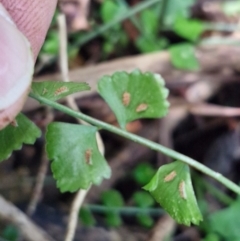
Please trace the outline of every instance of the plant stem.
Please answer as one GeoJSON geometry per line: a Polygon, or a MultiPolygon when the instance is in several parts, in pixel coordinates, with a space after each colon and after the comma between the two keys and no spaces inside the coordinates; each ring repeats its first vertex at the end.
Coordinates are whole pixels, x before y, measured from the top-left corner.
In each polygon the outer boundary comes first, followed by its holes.
{"type": "Polygon", "coordinates": [[[162,209],[158,208],[150,208],[132,207],[112,207],[108,207],[101,205],[92,205],[88,204],[90,205],[85,205],[85,207],[90,209],[93,212],[99,213],[103,214],[110,211],[115,212],[117,212],[123,215],[126,215],[130,216],[135,215],[140,213],[143,214],[148,214],[152,216],[158,216],[165,213],[166,212],[162,209]]]}
{"type": "MultiPolygon", "coordinates": [[[[224,204],[229,206],[235,201],[234,198],[233,198],[226,194],[222,191],[220,190],[211,183],[206,180],[202,178],[201,177],[197,172],[193,172],[192,174],[193,178],[193,181],[197,183],[197,186],[201,189],[201,193],[203,193],[206,191],[208,191],[214,197],[224,204]]],[[[201,198],[204,198],[204,195],[201,195],[201,198]]]]}
{"type": "Polygon", "coordinates": [[[67,241],[72,241],[74,238],[77,226],[77,222],[80,208],[81,207],[88,192],[88,188],[87,190],[84,190],[82,189],[78,191],[75,197],[72,205],[71,208],[67,230],[66,236],[64,240],[67,241]]]}
{"type": "Polygon", "coordinates": [[[224,185],[234,192],[240,195],[240,187],[225,177],[221,173],[216,172],[202,164],[193,159],[161,145],[154,142],[138,136],[116,127],[98,120],[79,112],[77,112],[65,106],[37,95],[33,93],[30,93],[29,96],[39,101],[39,102],[52,107],[60,111],[73,117],[81,119],[93,125],[106,130],[133,141],[140,144],[148,147],[153,150],[160,152],[172,158],[172,159],[181,161],[211,177],[224,185]]]}
{"type": "Polygon", "coordinates": [[[115,19],[109,22],[94,30],[88,34],[87,34],[78,40],[80,41],[76,41],[75,45],[80,46],[84,45],[84,44],[101,34],[108,30],[117,24],[125,20],[126,19],[130,18],[134,15],[155,4],[161,1],[162,0],[146,0],[141,3],[134,7],[133,7],[127,11],[126,12],[125,14],[117,15],[115,19]]]}

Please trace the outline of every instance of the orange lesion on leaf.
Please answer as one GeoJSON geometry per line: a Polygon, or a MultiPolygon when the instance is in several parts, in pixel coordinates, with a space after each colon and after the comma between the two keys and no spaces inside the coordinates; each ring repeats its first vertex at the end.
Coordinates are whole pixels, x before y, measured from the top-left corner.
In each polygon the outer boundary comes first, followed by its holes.
{"type": "Polygon", "coordinates": [[[178,188],[179,192],[181,198],[186,199],[187,199],[187,196],[185,186],[185,182],[183,181],[182,180],[179,184],[178,188]]]}
{"type": "Polygon", "coordinates": [[[85,152],[85,160],[88,165],[92,165],[92,159],[91,161],[92,154],[92,150],[91,149],[87,149],[85,152]]]}
{"type": "Polygon", "coordinates": [[[137,113],[142,112],[146,110],[147,110],[148,106],[147,104],[143,103],[141,103],[141,104],[137,106],[136,111],[137,113]]]}
{"type": "Polygon", "coordinates": [[[176,171],[174,171],[170,172],[166,177],[165,175],[164,182],[169,182],[173,180],[176,176],[177,175],[176,171]]]}
{"type": "Polygon", "coordinates": [[[56,96],[69,91],[68,87],[65,86],[63,86],[59,88],[54,92],[55,97],[56,96]]]}
{"type": "Polygon", "coordinates": [[[122,101],[123,105],[127,107],[129,104],[131,100],[131,94],[128,92],[124,92],[122,97],[122,101]]]}

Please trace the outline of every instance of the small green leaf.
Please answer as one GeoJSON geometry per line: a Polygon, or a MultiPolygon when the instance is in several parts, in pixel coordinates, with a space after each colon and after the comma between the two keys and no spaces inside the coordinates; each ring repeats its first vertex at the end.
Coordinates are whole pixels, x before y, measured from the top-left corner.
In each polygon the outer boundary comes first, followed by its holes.
{"type": "Polygon", "coordinates": [[[142,28],[143,32],[149,36],[153,36],[157,34],[158,28],[158,14],[155,12],[149,9],[143,10],[140,16],[140,21],[142,28]]]}
{"type": "Polygon", "coordinates": [[[199,210],[193,189],[191,181],[189,166],[179,161],[175,161],[175,162],[161,166],[154,177],[152,179],[147,185],[142,188],[149,191],[160,205],[179,223],[184,224],[189,226],[192,223],[198,225],[201,220],[202,222],[202,216],[199,210]]]}
{"type": "Polygon", "coordinates": [[[19,233],[18,229],[14,226],[12,225],[8,225],[3,231],[2,235],[5,240],[11,241],[15,241],[19,240],[19,233]]]}
{"type": "Polygon", "coordinates": [[[135,203],[138,207],[144,207],[142,208],[149,207],[150,207],[154,205],[155,201],[152,196],[148,193],[143,191],[137,191],[139,192],[135,192],[133,196],[133,199],[135,203]]]}
{"type": "MultiPolygon", "coordinates": [[[[103,192],[101,196],[101,200],[104,205],[108,207],[114,208],[115,207],[120,207],[124,206],[124,200],[120,192],[116,190],[109,190],[104,192],[103,192]]],[[[106,212],[105,220],[108,225],[113,227],[117,227],[121,225],[122,224],[122,220],[120,215],[119,212],[111,210],[110,210],[106,212]]]]}
{"type": "Polygon", "coordinates": [[[178,18],[175,22],[174,27],[173,25],[173,30],[178,34],[184,38],[188,39],[186,40],[194,41],[198,40],[198,39],[205,29],[205,24],[201,21],[192,19],[178,18]]]}
{"type": "Polygon", "coordinates": [[[121,194],[121,193],[116,190],[110,190],[103,192],[101,196],[102,203],[106,206],[109,207],[122,207],[124,204],[124,200],[121,194]]]}
{"type": "Polygon", "coordinates": [[[32,85],[32,93],[36,94],[36,95],[44,97],[50,100],[55,101],[77,92],[88,90],[90,90],[89,84],[85,83],[70,82],[54,81],[44,81],[42,82],[33,82],[32,85]]]}
{"type": "Polygon", "coordinates": [[[154,222],[153,218],[149,215],[144,213],[140,213],[136,215],[137,220],[139,224],[147,228],[149,228],[153,226],[154,222]]]}
{"type": "Polygon", "coordinates": [[[82,207],[79,213],[79,217],[81,221],[81,223],[85,226],[94,226],[96,222],[96,221],[89,208],[85,207],[82,207]]]}
{"type": "Polygon", "coordinates": [[[112,20],[124,10],[124,8],[116,3],[115,1],[111,0],[106,0],[101,4],[100,13],[101,17],[104,23],[110,22],[112,20]]]}
{"type": "Polygon", "coordinates": [[[98,83],[98,89],[101,95],[105,100],[111,108],[115,114],[122,129],[124,129],[127,123],[137,119],[144,118],[157,118],[165,116],[167,113],[169,105],[168,101],[166,100],[169,91],[164,87],[164,82],[160,75],[147,72],[142,74],[138,69],[130,73],[122,72],[117,72],[111,76],[106,76],[102,77],[98,83]]]}
{"type": "Polygon", "coordinates": [[[171,57],[171,61],[174,67],[181,69],[188,70],[199,70],[200,66],[199,67],[199,63],[195,55],[195,49],[192,44],[184,43],[182,44],[173,45],[169,50],[171,57]]]}
{"type": "Polygon", "coordinates": [[[134,179],[138,184],[143,185],[144,185],[150,181],[155,172],[154,168],[149,164],[147,163],[139,163],[135,169],[134,169],[132,174],[134,179]]]}
{"type": "Polygon", "coordinates": [[[110,211],[112,212],[107,212],[105,217],[105,221],[107,225],[113,227],[117,227],[121,226],[122,222],[122,220],[120,214],[118,212],[114,212],[110,211]]]}
{"type": "Polygon", "coordinates": [[[207,234],[207,236],[202,240],[205,241],[220,241],[220,237],[216,234],[214,233],[211,233],[207,234]]]}
{"type": "Polygon", "coordinates": [[[109,178],[111,174],[111,170],[106,161],[99,151],[96,142],[96,136],[97,128],[92,126],[88,126],[62,123],[52,123],[47,127],[46,140],[46,148],[49,159],[53,161],[51,165],[54,177],[57,181],[57,185],[62,192],[68,191],[73,192],[79,189],[87,189],[92,184],[100,184],[103,178],[109,178]]]}
{"type": "Polygon", "coordinates": [[[10,124],[4,129],[0,131],[0,161],[7,159],[11,154],[14,150],[20,150],[22,146],[22,144],[34,144],[35,140],[39,137],[40,137],[41,133],[40,129],[24,115],[20,113],[16,118],[17,119],[10,124]]]}
{"type": "Polygon", "coordinates": [[[238,199],[230,206],[222,210],[212,214],[209,218],[210,223],[208,224],[211,228],[211,230],[217,233],[223,237],[225,241],[226,240],[236,241],[239,240],[240,234],[239,224],[240,210],[240,197],[238,197],[238,199]]]}
{"type": "Polygon", "coordinates": [[[48,34],[41,51],[43,53],[53,55],[57,55],[59,50],[59,35],[57,29],[56,31],[52,30],[48,32],[48,34]]]}
{"type": "Polygon", "coordinates": [[[166,40],[165,38],[157,39],[154,35],[153,37],[149,36],[148,37],[141,35],[140,35],[135,42],[136,45],[141,52],[146,53],[153,52],[161,50],[167,46],[168,44],[167,38],[166,40]]]}
{"type": "MultiPolygon", "coordinates": [[[[190,7],[197,1],[195,0],[186,0],[180,1],[172,0],[168,0],[167,7],[164,13],[164,25],[169,27],[170,26],[172,25],[179,16],[182,17],[189,17],[190,15],[190,7]]],[[[163,6],[163,2],[161,2],[162,4],[163,6]]]]}

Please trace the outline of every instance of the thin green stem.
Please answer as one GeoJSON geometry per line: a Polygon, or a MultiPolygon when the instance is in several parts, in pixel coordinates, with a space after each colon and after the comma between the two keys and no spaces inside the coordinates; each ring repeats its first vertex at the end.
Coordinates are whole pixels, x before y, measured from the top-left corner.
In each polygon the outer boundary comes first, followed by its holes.
{"type": "MultiPolygon", "coordinates": [[[[129,17],[129,18],[134,25],[141,34],[144,35],[144,33],[143,29],[139,23],[137,18],[134,16],[133,16],[129,17]]],[[[127,4],[125,0],[118,0],[119,4],[120,4],[124,7],[126,11],[129,11],[130,9],[129,5],[127,4]]]]}
{"type": "Polygon", "coordinates": [[[221,174],[216,172],[202,164],[193,159],[161,145],[154,142],[138,136],[116,127],[98,120],[79,112],[77,112],[67,107],[55,102],[39,96],[33,93],[30,93],[29,96],[39,101],[39,102],[52,107],[60,111],[73,117],[81,119],[93,125],[98,127],[109,131],[125,138],[133,141],[140,144],[148,147],[153,150],[160,152],[172,158],[172,159],[181,161],[211,177],[218,181],[227,187],[234,192],[240,195],[240,187],[225,177],[221,174]]]}
{"type": "Polygon", "coordinates": [[[87,34],[78,40],[80,41],[76,41],[75,45],[80,46],[84,45],[84,44],[93,39],[99,35],[110,29],[116,25],[117,24],[131,17],[149,7],[161,1],[162,0],[145,0],[145,1],[130,9],[124,14],[119,15],[113,20],[98,28],[87,34]]]}
{"type": "MultiPolygon", "coordinates": [[[[221,202],[226,205],[231,205],[234,201],[234,199],[220,190],[211,183],[204,179],[200,177],[200,175],[196,173],[198,172],[193,172],[193,180],[197,187],[199,187],[199,194],[201,194],[200,198],[204,198],[204,193],[207,191],[217,199],[221,202]]],[[[197,191],[196,192],[197,194],[197,191]]]]}
{"type": "Polygon", "coordinates": [[[130,216],[138,214],[148,214],[152,216],[158,216],[165,213],[166,212],[162,209],[158,208],[150,208],[132,207],[127,206],[123,207],[108,207],[101,205],[85,205],[85,207],[89,208],[92,212],[104,214],[110,211],[115,212],[117,212],[123,215],[127,215],[130,216]]]}

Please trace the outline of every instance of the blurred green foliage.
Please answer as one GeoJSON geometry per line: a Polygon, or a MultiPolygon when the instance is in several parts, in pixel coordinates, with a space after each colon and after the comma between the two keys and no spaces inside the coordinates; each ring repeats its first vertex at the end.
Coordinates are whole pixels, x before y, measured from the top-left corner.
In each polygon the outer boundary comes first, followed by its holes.
{"type": "MultiPolygon", "coordinates": [[[[133,194],[133,197],[132,197],[136,206],[144,208],[151,207],[155,204],[155,201],[152,196],[148,193],[144,191],[138,191],[133,194]]],[[[138,213],[136,216],[138,223],[143,226],[149,228],[153,226],[154,224],[154,220],[149,214],[145,213],[138,213]]]]}
{"type": "Polygon", "coordinates": [[[195,51],[194,46],[188,43],[180,43],[182,44],[177,44],[170,47],[169,50],[172,62],[173,65],[177,68],[187,70],[198,70],[200,67],[197,59],[195,55],[195,51]]]}
{"type": "Polygon", "coordinates": [[[96,221],[90,209],[86,207],[82,207],[79,213],[79,217],[81,221],[81,223],[85,226],[89,227],[90,226],[94,226],[96,223],[96,221]]]}
{"type": "MultiPolygon", "coordinates": [[[[147,53],[162,50],[167,50],[170,52],[172,64],[177,68],[188,70],[199,70],[199,64],[195,55],[195,46],[200,39],[202,34],[205,30],[206,25],[203,21],[191,18],[190,8],[197,1],[193,0],[175,1],[177,0],[165,0],[167,2],[164,11],[162,11],[164,0],[152,7],[143,10],[140,14],[133,16],[130,20],[137,30],[138,34],[137,38],[132,43],[121,22],[102,33],[93,37],[101,37],[100,43],[103,57],[107,58],[113,53],[121,53],[127,49],[131,44],[141,53],[147,53]],[[181,39],[176,43],[171,41],[164,33],[166,31],[173,33],[181,39]]],[[[239,199],[228,207],[213,214],[209,212],[208,204],[203,196],[199,201],[200,207],[205,216],[209,216],[209,219],[201,227],[205,237],[202,241],[232,241],[239,240],[240,235],[238,221],[240,206],[239,207],[240,200],[239,199]]],[[[77,55],[82,45],[79,39],[90,34],[100,27],[105,25],[110,22],[118,16],[130,10],[132,6],[128,6],[126,0],[104,0],[95,11],[93,15],[95,19],[90,20],[93,25],[92,29],[84,33],[77,33],[71,36],[71,42],[69,42],[69,56],[73,57],[77,55]]],[[[142,186],[149,182],[156,171],[149,163],[141,163],[132,171],[131,175],[136,184],[142,186]]],[[[57,31],[56,18],[54,19],[44,45],[40,54],[57,56],[59,43],[57,31]]],[[[110,207],[124,207],[125,201],[121,194],[115,190],[110,190],[102,195],[101,199],[102,205],[110,207]]],[[[146,207],[154,206],[155,203],[146,192],[136,192],[131,195],[135,206],[146,207]]],[[[240,13],[240,1],[226,1],[222,3],[222,10],[229,16],[240,13]]],[[[84,225],[94,225],[96,221],[94,217],[89,209],[82,209],[79,215],[84,225]]],[[[122,221],[120,214],[115,212],[106,212],[106,219],[107,225],[114,226],[121,225],[122,221]]],[[[146,214],[137,216],[138,221],[144,226],[149,227],[152,225],[152,217],[146,214]]],[[[6,231],[4,238],[11,241],[14,240],[14,232],[10,228],[6,231]],[[13,238],[7,238],[8,232],[13,238]]],[[[196,190],[201,184],[195,182],[196,190]]]]}
{"type": "MultiPolygon", "coordinates": [[[[171,39],[164,35],[165,30],[173,32],[187,41],[192,42],[198,41],[202,33],[205,29],[205,25],[202,21],[190,18],[190,9],[196,0],[186,0],[182,1],[168,0],[163,0],[151,7],[146,8],[136,15],[133,15],[129,20],[136,30],[134,41],[124,27],[121,20],[109,29],[107,25],[118,17],[131,11],[132,6],[128,6],[127,0],[105,0],[99,5],[99,9],[95,8],[91,15],[95,18],[89,20],[93,27],[87,32],[82,32],[71,34],[71,42],[69,42],[69,58],[73,58],[78,55],[80,48],[87,42],[84,39],[90,40],[94,38],[101,37],[100,43],[101,45],[101,58],[106,59],[113,54],[116,56],[121,56],[125,53],[127,54],[129,47],[132,48],[132,43],[138,53],[148,53],[168,49],[171,53],[172,46],[174,50],[175,44],[171,44],[171,39]],[[104,27],[104,31],[97,30],[104,27]]],[[[194,70],[198,69],[197,59],[189,52],[194,52],[194,44],[191,49],[186,45],[181,46],[181,52],[186,52],[183,59],[176,54],[171,54],[172,64],[177,68],[194,70]],[[190,64],[179,63],[183,61],[190,64]]],[[[56,20],[57,12],[56,13],[53,22],[41,52],[41,56],[57,56],[59,45],[56,20]]]]}
{"type": "Polygon", "coordinates": [[[1,236],[2,236],[3,239],[9,241],[17,241],[19,238],[19,233],[18,229],[14,226],[12,225],[8,225],[3,231],[1,236]]]}
{"type": "Polygon", "coordinates": [[[133,169],[132,174],[133,177],[136,182],[137,183],[142,186],[149,182],[154,174],[155,174],[156,170],[153,168],[151,164],[147,163],[140,163],[133,169]]]}
{"type": "MultiPolygon", "coordinates": [[[[118,207],[123,207],[124,205],[124,200],[121,194],[121,193],[116,190],[110,190],[103,192],[101,196],[101,200],[103,204],[104,205],[111,208],[118,207]]],[[[121,225],[122,224],[122,220],[120,215],[118,212],[110,210],[111,211],[106,212],[105,217],[105,221],[108,226],[117,227],[121,225]]]]}

